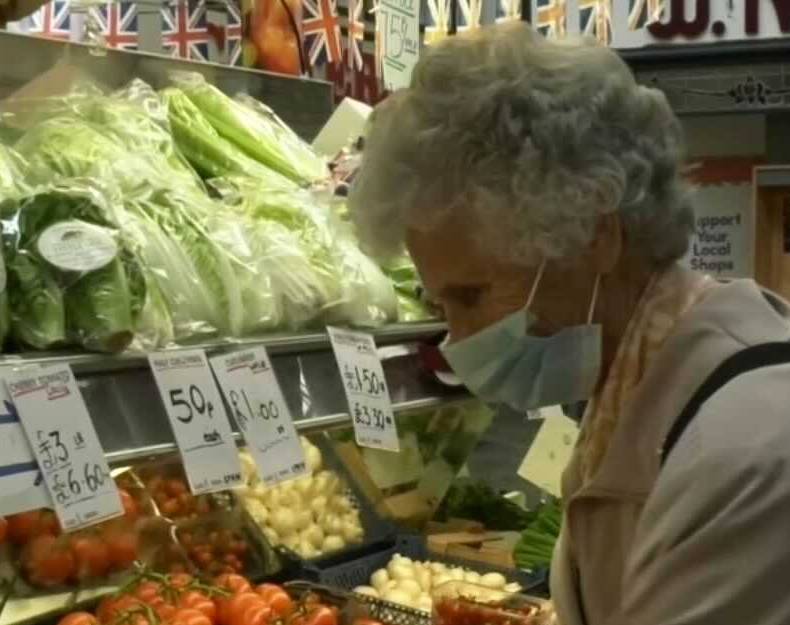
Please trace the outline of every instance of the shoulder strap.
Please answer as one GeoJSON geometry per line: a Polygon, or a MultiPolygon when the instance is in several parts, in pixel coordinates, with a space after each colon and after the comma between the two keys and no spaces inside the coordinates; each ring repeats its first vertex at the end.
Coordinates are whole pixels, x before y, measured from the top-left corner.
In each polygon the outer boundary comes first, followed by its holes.
{"type": "Polygon", "coordinates": [[[663,466],[671,452],[686,429],[706,401],[729,382],[740,375],[761,368],[790,362],[790,343],[784,342],[776,342],[757,345],[745,349],[732,355],[719,366],[713,372],[698,389],[673,424],[665,440],[661,453],[661,466],[663,466]]]}

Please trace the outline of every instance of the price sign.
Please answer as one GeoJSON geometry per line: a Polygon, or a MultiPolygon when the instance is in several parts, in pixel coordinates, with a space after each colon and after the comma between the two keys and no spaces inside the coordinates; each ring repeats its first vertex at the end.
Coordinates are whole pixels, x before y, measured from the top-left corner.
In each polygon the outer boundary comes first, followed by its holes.
{"type": "Polygon", "coordinates": [[[6,388],[4,381],[0,381],[0,494],[0,515],[5,516],[46,507],[51,508],[53,504],[37,462],[19,418],[17,411],[6,388]]]}
{"type": "Polygon", "coordinates": [[[376,33],[377,43],[382,51],[381,61],[385,88],[392,91],[409,86],[412,71],[418,60],[420,44],[420,0],[378,0],[376,7],[376,33]]]}
{"type": "Polygon", "coordinates": [[[67,531],[74,531],[123,514],[123,509],[116,485],[111,477],[104,453],[70,367],[63,365],[31,371],[20,371],[8,375],[6,381],[8,391],[17,410],[23,427],[36,458],[62,527],[67,531]]]}
{"type": "Polygon", "coordinates": [[[183,459],[191,490],[195,494],[210,493],[242,485],[241,467],[231,429],[204,352],[200,350],[155,353],[149,355],[149,362],[183,459]]]}
{"type": "Polygon", "coordinates": [[[368,447],[399,452],[399,442],[396,425],[386,382],[373,337],[370,334],[330,327],[328,331],[342,379],[358,445],[368,447]]]}
{"type": "Polygon", "coordinates": [[[211,359],[211,364],[235,420],[243,433],[264,483],[270,485],[303,476],[307,471],[304,455],[292,418],[265,348],[259,347],[230,354],[217,356],[211,359]]]}

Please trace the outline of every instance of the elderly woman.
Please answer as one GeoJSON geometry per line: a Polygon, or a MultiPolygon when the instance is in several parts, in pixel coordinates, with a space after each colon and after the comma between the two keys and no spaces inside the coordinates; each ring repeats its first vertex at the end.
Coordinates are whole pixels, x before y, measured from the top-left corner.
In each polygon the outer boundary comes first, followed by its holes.
{"type": "Polygon", "coordinates": [[[790,338],[789,306],[746,279],[724,284],[680,267],[693,227],[691,192],[683,176],[682,129],[661,92],[638,85],[616,53],[587,41],[547,41],[523,25],[509,25],[457,36],[424,51],[409,88],[392,96],[375,111],[351,202],[359,233],[372,251],[387,255],[407,246],[431,295],[444,310],[450,331],[445,357],[469,388],[485,400],[519,409],[588,400],[574,456],[563,477],[564,527],[552,568],[552,594],[563,625],[777,625],[790,623],[790,364],[785,342],[790,338]]]}

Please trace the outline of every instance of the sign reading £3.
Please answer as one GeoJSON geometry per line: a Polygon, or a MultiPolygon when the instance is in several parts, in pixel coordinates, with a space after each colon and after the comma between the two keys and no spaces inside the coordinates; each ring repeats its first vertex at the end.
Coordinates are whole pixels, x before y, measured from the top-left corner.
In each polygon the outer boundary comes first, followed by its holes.
{"type": "Polygon", "coordinates": [[[583,34],[590,35],[615,48],[637,48],[652,45],[702,43],[779,38],[790,36],[790,1],[786,0],[531,0],[534,25],[547,36],[560,37],[569,34],[583,34]]]}

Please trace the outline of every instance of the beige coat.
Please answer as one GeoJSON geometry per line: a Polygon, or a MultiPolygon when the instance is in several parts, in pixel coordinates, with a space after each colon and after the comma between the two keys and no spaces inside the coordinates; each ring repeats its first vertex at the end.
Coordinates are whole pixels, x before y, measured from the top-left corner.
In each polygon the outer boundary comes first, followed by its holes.
{"type": "Polygon", "coordinates": [[[739,280],[716,289],[682,319],[650,365],[623,413],[597,474],[584,486],[576,479],[579,456],[575,455],[563,479],[563,496],[566,503],[565,526],[552,564],[552,592],[561,625],[790,625],[790,365],[775,366],[748,373],[730,382],[704,405],[659,474],[659,451],[670,427],[696,389],[725,358],[749,346],[767,342],[790,340],[790,308],[777,298],[767,298],[751,280],[739,280]]]}

